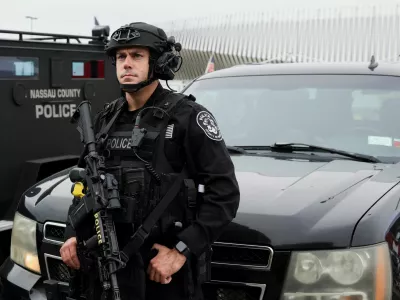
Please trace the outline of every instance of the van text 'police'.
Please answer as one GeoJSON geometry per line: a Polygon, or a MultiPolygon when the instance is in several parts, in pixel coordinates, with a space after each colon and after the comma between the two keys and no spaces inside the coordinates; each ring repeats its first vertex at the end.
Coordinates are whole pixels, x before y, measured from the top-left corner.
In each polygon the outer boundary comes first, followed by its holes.
{"type": "Polygon", "coordinates": [[[47,104],[43,105],[36,105],[36,118],[38,119],[42,117],[49,119],[50,118],[67,118],[72,117],[72,116],[76,109],[76,104],[47,104]]]}

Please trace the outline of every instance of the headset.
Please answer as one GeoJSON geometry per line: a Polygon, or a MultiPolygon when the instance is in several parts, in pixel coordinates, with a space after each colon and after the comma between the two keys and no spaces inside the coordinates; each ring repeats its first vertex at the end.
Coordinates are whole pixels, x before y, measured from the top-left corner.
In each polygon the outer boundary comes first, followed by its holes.
{"type": "Polygon", "coordinates": [[[166,80],[166,81],[174,79],[176,73],[180,68],[182,64],[182,58],[179,53],[182,48],[181,44],[175,42],[175,38],[171,35],[166,42],[170,50],[165,51],[157,60],[154,66],[154,70],[155,74],[154,75],[158,78],[162,80],[166,80]],[[175,50],[178,54],[173,51],[175,50]]]}

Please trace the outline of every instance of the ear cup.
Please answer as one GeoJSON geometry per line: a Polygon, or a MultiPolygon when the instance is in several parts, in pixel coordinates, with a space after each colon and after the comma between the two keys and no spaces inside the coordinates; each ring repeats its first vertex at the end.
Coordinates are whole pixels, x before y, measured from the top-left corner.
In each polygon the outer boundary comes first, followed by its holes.
{"type": "Polygon", "coordinates": [[[174,78],[176,70],[179,64],[180,59],[181,58],[177,56],[172,52],[164,52],[158,59],[155,65],[155,73],[156,77],[162,80],[171,80],[174,78]]]}

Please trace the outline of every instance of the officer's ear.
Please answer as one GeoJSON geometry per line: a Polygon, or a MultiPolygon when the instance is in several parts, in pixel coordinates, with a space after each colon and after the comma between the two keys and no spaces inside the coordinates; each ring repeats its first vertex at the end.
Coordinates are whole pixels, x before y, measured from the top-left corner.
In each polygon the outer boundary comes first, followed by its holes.
{"type": "Polygon", "coordinates": [[[149,57],[149,61],[148,68],[149,66],[148,74],[148,78],[146,79],[152,78],[155,74],[155,66],[157,59],[155,59],[153,55],[150,55],[149,57]]]}

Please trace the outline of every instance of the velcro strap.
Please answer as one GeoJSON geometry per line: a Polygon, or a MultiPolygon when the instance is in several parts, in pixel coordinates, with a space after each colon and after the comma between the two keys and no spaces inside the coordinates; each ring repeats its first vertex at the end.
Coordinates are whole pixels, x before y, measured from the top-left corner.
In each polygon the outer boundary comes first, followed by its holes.
{"type": "Polygon", "coordinates": [[[189,179],[184,179],[184,187],[185,185],[184,193],[185,191],[184,199],[186,199],[189,208],[195,208],[196,206],[197,201],[196,200],[197,192],[195,184],[193,180],[189,179]]]}

